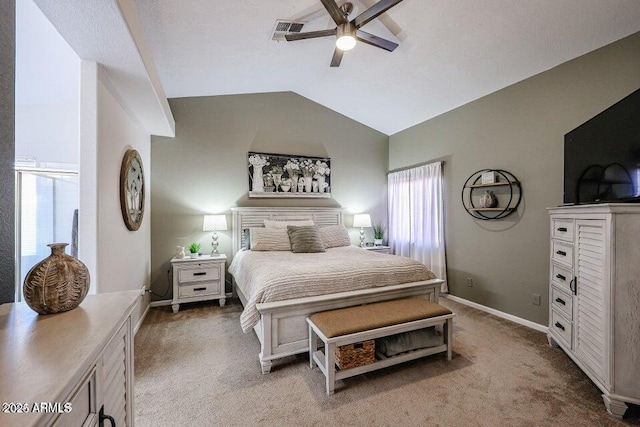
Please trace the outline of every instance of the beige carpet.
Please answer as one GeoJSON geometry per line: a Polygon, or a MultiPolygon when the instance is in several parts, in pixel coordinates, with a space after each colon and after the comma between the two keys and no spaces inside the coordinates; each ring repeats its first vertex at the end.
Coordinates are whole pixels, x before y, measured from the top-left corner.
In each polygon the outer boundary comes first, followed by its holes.
{"type": "Polygon", "coordinates": [[[258,360],[259,343],[254,334],[242,334],[239,321],[241,307],[236,304],[221,308],[213,303],[182,305],[179,314],[172,314],[170,307],[152,308],[135,338],[135,413],[137,427],[156,426],[479,426],[596,426],[640,425],[640,411],[637,406],[631,407],[623,421],[616,420],[607,414],[598,389],[561,350],[548,347],[544,334],[445,299],[443,303],[457,314],[454,324],[454,359],[449,362],[440,354],[338,382],[335,395],[326,396],[323,375],[318,369],[310,370],[306,355],[292,356],[275,365],[271,374],[262,376],[258,360]]]}

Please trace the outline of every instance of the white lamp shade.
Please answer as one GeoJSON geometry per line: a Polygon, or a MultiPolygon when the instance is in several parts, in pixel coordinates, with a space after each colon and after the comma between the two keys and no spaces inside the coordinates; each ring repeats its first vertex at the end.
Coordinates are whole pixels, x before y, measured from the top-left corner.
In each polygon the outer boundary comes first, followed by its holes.
{"type": "Polygon", "coordinates": [[[353,223],[353,227],[371,227],[371,218],[369,214],[355,214],[354,217],[353,223]]]}
{"type": "Polygon", "coordinates": [[[228,229],[227,226],[226,215],[205,215],[203,223],[203,231],[223,231],[228,229]]]}

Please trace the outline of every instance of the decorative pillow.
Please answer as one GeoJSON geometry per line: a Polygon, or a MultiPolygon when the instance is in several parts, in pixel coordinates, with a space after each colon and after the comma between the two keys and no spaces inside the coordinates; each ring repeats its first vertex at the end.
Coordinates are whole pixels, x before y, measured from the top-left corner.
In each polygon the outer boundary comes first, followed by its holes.
{"type": "Polygon", "coordinates": [[[326,252],[320,234],[318,226],[291,226],[291,225],[287,227],[287,231],[291,245],[291,251],[295,253],[307,253],[326,252]]]}
{"type": "Polygon", "coordinates": [[[331,226],[321,227],[319,230],[322,241],[326,249],[335,247],[350,246],[351,242],[347,229],[342,225],[335,225],[331,226]]]}
{"type": "Polygon", "coordinates": [[[253,228],[250,228],[250,247],[252,251],[291,251],[291,246],[287,232],[287,230],[283,229],[253,228]]]}
{"type": "Polygon", "coordinates": [[[312,219],[300,219],[298,220],[264,220],[264,224],[265,228],[286,229],[288,225],[297,226],[311,226],[315,225],[312,219]]]}
{"type": "Polygon", "coordinates": [[[241,249],[243,250],[247,250],[251,249],[250,240],[250,228],[246,228],[242,230],[241,241],[241,249]]]}

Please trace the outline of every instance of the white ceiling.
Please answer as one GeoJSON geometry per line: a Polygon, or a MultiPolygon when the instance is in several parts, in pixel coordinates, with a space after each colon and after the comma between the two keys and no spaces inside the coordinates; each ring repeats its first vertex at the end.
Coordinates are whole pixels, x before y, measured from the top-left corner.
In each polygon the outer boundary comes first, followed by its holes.
{"type": "MultiPolygon", "coordinates": [[[[369,23],[364,30],[400,42],[400,46],[392,53],[361,43],[352,51],[346,53],[339,68],[329,68],[335,39],[329,38],[277,43],[269,39],[276,19],[290,19],[307,15],[309,23],[302,31],[336,27],[318,0],[180,0],[134,0],[165,91],[168,98],[280,91],[293,91],[355,120],[390,135],[629,35],[640,31],[640,0],[405,0],[386,14],[385,26],[378,20],[369,23]]],[[[358,13],[375,0],[353,1],[358,13]]]]}

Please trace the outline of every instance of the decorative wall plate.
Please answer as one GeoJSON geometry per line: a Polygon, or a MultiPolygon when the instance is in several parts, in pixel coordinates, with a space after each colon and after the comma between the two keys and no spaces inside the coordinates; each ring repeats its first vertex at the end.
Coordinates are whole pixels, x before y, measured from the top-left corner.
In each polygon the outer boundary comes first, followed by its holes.
{"type": "Polygon", "coordinates": [[[126,227],[130,230],[134,231],[138,230],[142,222],[144,212],[145,192],[143,163],[139,154],[136,150],[128,149],[123,158],[120,173],[120,198],[121,210],[126,227]]]}

